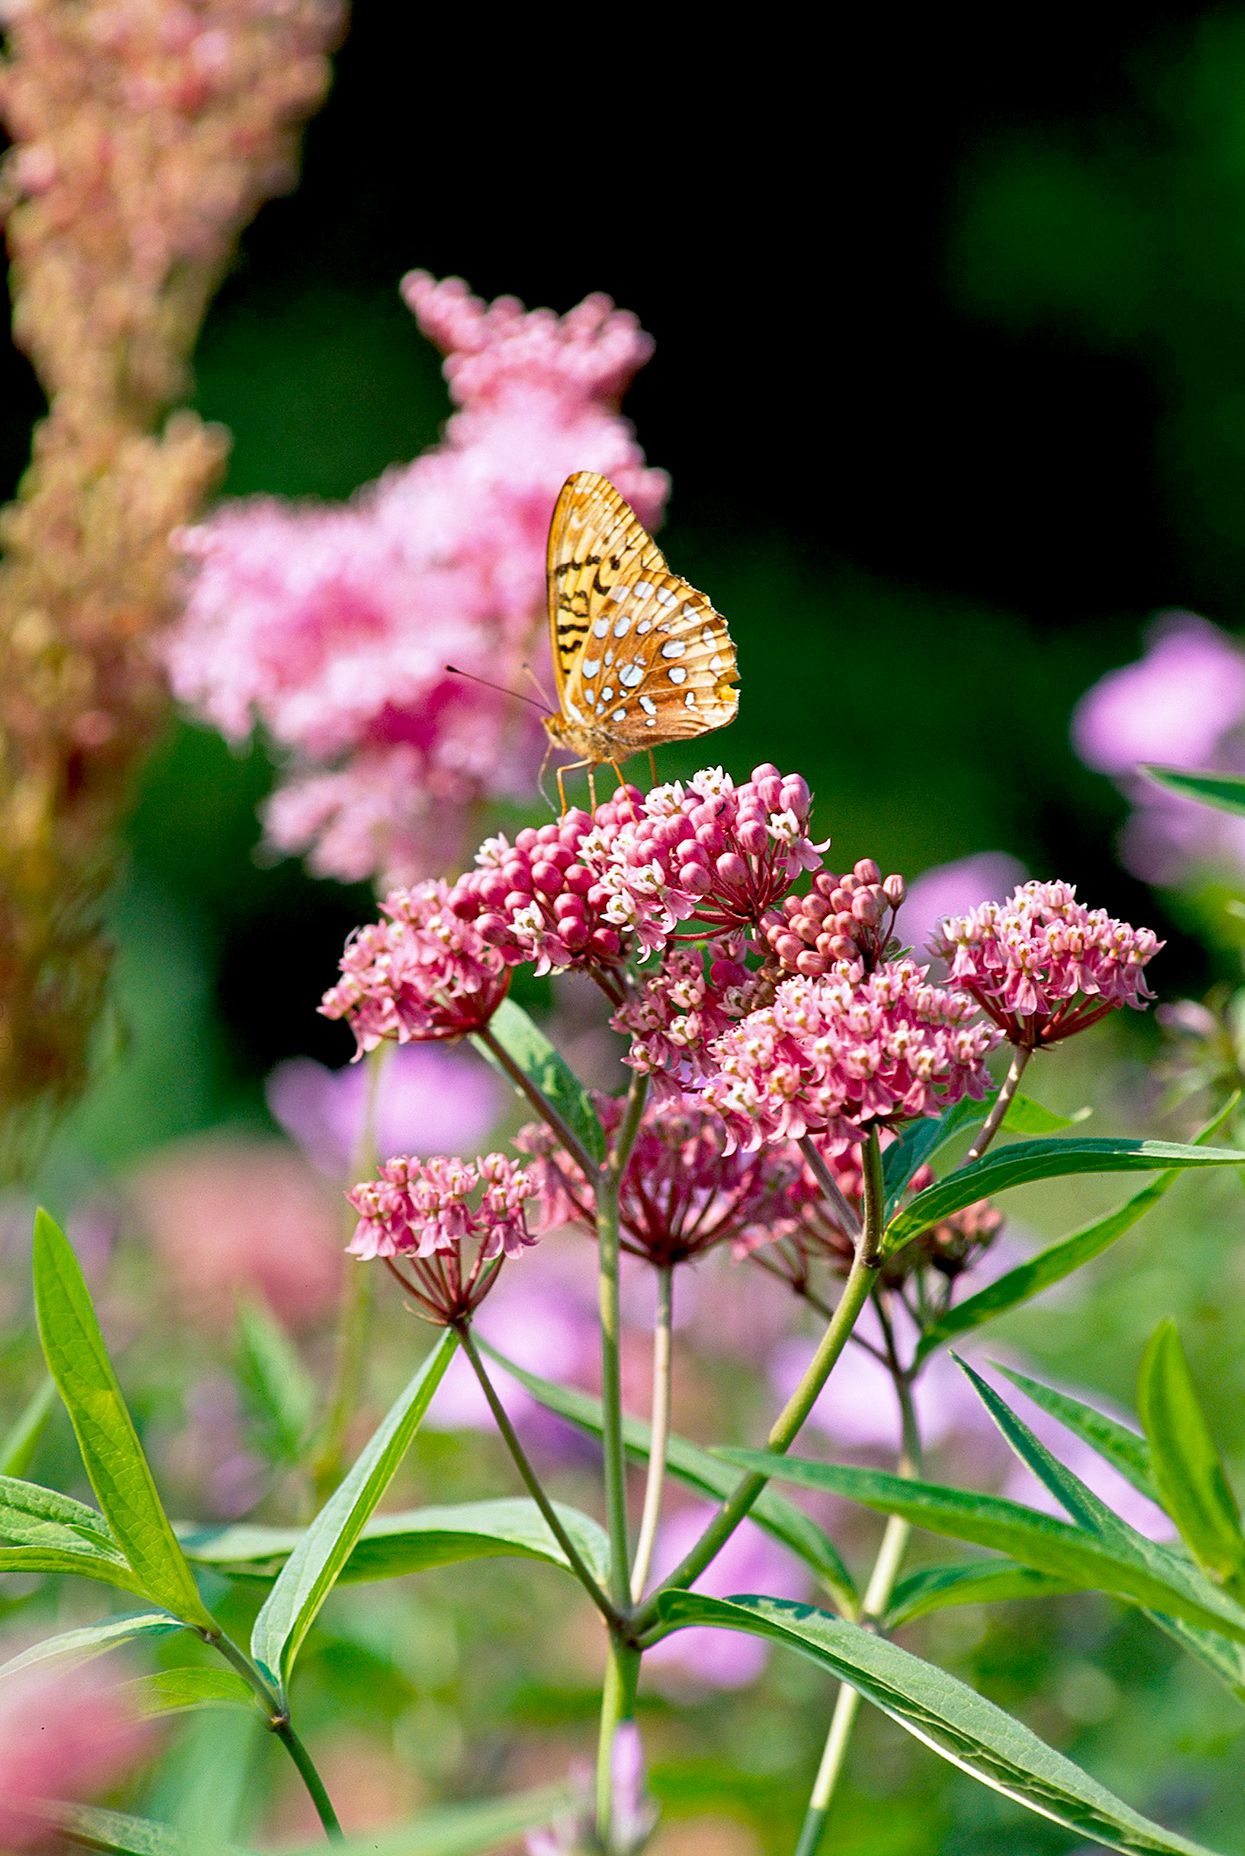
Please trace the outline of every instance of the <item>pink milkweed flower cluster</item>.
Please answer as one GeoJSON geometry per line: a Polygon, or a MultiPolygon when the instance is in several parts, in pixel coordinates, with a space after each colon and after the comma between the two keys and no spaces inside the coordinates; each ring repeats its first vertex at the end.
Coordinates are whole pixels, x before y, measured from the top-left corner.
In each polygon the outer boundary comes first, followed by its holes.
{"type": "Polygon", "coordinates": [[[1245,866],[1245,822],[1163,788],[1138,771],[1144,762],[1205,771],[1245,773],[1245,654],[1238,641],[1204,619],[1187,611],[1162,613],[1149,632],[1143,657],[1106,674],[1081,698],[1072,718],[1072,741],[1085,764],[1112,777],[1133,805],[1118,842],[1123,863],[1136,875],[1152,884],[1173,885],[1215,868],[1238,872],[1245,866]]]}
{"type": "Polygon", "coordinates": [[[1030,1050],[1053,1043],[1082,1030],[1124,1004],[1140,1010],[1151,997],[1143,969],[1163,945],[1150,929],[1140,929],[1078,903],[1073,885],[1033,881],[1019,886],[1006,901],[985,903],[963,915],[945,921],[931,948],[950,962],[950,982],[975,1000],[1014,1045],[1030,1050]]]}
{"type": "Polygon", "coordinates": [[[0,1686],[0,1843],[6,1851],[19,1851],[58,1841],[48,1807],[54,1800],[85,1800],[109,1788],[136,1766],[151,1748],[151,1723],[138,1719],[125,1701],[123,1689],[89,1664],[70,1669],[62,1665],[32,1666],[7,1677],[0,1686]]]}
{"type": "Polygon", "coordinates": [[[984,1059],[1001,1040],[997,1029],[978,1020],[972,998],[928,983],[927,970],[909,959],[885,962],[871,973],[847,963],[822,979],[789,978],[778,986],[772,1002],[751,1012],[719,1037],[710,1051],[715,1070],[705,1086],[705,1099],[724,1118],[730,1145],[752,1150],[763,1142],[794,1140],[808,1134],[822,1135],[830,1152],[859,1142],[865,1126],[936,1114],[965,1095],[981,1100],[990,1085],[984,1059]]]}
{"type": "Polygon", "coordinates": [[[360,1219],[348,1249],[361,1259],[384,1258],[395,1270],[426,1318],[441,1326],[467,1319],[494,1284],[501,1261],[516,1256],[537,1240],[527,1229],[524,1207],[533,1190],[530,1175],[501,1153],[491,1153],[474,1162],[440,1154],[423,1160],[401,1155],[383,1164],[376,1179],[356,1185],[347,1196],[360,1219]]]}
{"type": "Polygon", "coordinates": [[[544,626],[546,540],[550,511],[568,473],[589,467],[609,476],[649,527],[659,520],[667,491],[665,475],[648,467],[617,401],[653,346],[631,315],[597,294],[560,318],[504,298],[486,307],[461,282],[411,274],[402,290],[422,329],[446,354],[445,372],[455,407],[440,445],[335,508],[258,499],[231,504],[185,535],[187,602],[166,657],[177,695],[232,740],[263,726],[286,767],[265,819],[274,848],[308,857],[320,874],[409,884],[462,857],[471,822],[484,802],[531,791],[541,753],[541,732],[522,703],[446,670],[447,663],[496,683],[514,685],[544,626]]]}
{"type": "MultiPolygon", "coordinates": [[[[674,1267],[722,1244],[740,1244],[785,1212],[786,1196],[803,1169],[799,1154],[767,1150],[759,1154],[726,1151],[726,1131],[720,1117],[694,1096],[654,1102],[646,1110],[620,1187],[620,1243],[625,1250],[660,1267],[674,1267]]],[[[530,1170],[538,1202],[537,1221],[542,1231],[572,1224],[591,1235],[596,1229],[592,1186],[576,1163],[565,1155],[544,1124],[533,1123],[520,1130],[515,1143],[533,1159],[530,1170]]],[[[622,1119],[623,1105],[619,1098],[597,1096],[594,1103],[607,1132],[613,1133],[622,1119]]]]}
{"type": "Polygon", "coordinates": [[[319,1010],[329,1018],[347,1020],[355,1034],[358,1055],[374,1048],[387,1037],[402,1043],[459,1038],[486,1025],[505,995],[510,980],[502,959],[458,906],[446,884],[431,879],[412,888],[392,892],[381,906],[386,919],[361,928],[350,939],[340,962],[341,980],[324,995],[319,1010]]]}
{"type": "Polygon", "coordinates": [[[762,981],[737,959],[717,951],[679,945],[671,948],[611,1017],[611,1027],[629,1037],[631,1045],[623,1060],[634,1071],[650,1076],[656,1094],[681,1096],[686,1090],[703,1086],[712,1070],[713,1041],[757,1003],[762,981]]]}

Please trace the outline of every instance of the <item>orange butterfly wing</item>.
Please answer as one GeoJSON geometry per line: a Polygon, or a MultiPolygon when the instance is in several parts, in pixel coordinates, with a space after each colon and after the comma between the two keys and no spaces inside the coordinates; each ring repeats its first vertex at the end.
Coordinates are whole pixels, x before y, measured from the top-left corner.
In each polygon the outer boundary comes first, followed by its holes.
{"type": "Polygon", "coordinates": [[[707,732],[732,722],[738,709],[736,656],[726,623],[706,597],[670,571],[660,551],[617,490],[597,473],[580,472],[569,478],[560,495],[550,530],[548,568],[550,628],[558,699],[564,721],[596,730],[624,753],[707,732]]]}

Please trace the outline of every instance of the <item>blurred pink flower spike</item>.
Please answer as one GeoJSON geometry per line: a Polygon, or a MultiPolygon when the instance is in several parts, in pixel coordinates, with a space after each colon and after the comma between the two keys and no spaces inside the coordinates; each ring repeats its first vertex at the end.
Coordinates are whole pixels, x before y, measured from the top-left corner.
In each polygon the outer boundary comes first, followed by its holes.
{"type": "Polygon", "coordinates": [[[12,1853],[59,1842],[49,1801],[84,1802],[114,1785],[145,1758],[155,1738],[150,1723],[139,1720],[124,1700],[124,1690],[93,1666],[67,1667],[62,1663],[28,1668],[0,1682],[0,1847],[12,1853]]]}
{"type": "Polygon", "coordinates": [[[1107,673],[1081,698],[1070,725],[1075,749],[1087,766],[1111,775],[1130,774],[1144,761],[1187,767],[1212,765],[1224,737],[1245,723],[1245,655],[1229,636],[1204,619],[1186,611],[1162,613],[1148,634],[1146,651],[1139,661],[1107,673]]]}
{"type": "Polygon", "coordinates": [[[486,307],[460,282],[411,273],[402,291],[425,333],[443,349],[454,411],[439,446],[335,507],[257,499],[229,504],[183,537],[187,584],[185,611],[166,651],[171,680],[181,699],[233,741],[262,725],[288,765],[265,816],[270,844],[308,859],[318,874],[405,884],[460,861],[480,803],[532,792],[542,748],[542,734],[529,706],[446,670],[447,663],[505,686],[518,686],[521,664],[535,654],[544,620],[546,540],[551,510],[566,476],[585,467],[609,476],[649,528],[659,522],[668,487],[664,473],[649,469],[617,402],[653,347],[633,316],[595,295],[562,317],[503,298],[486,307]]]}
{"type": "MultiPolygon", "coordinates": [[[[408,1044],[391,1052],[380,1074],[374,1135],[381,1159],[396,1155],[478,1150],[502,1113],[505,1092],[494,1074],[469,1056],[437,1044],[408,1044]]],[[[341,1179],[358,1148],[363,1128],[369,1081],[365,1068],[353,1064],[334,1070],[301,1056],[278,1064],[265,1085],[268,1105],[273,1116],[313,1165],[336,1181],[341,1179]]]]}

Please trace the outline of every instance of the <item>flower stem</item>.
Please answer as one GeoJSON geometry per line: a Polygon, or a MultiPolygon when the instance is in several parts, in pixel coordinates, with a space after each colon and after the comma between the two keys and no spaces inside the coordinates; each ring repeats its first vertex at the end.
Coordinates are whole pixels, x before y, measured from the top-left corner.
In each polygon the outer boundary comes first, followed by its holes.
{"type": "MultiPolygon", "coordinates": [[[[316,1507],[321,1506],[341,1475],[344,1442],[359,1398],[367,1362],[367,1341],[372,1299],[372,1271],[352,1266],[348,1258],[339,1311],[334,1372],[328,1401],[310,1468],[316,1507]]],[[[366,1090],[362,1122],[350,1161],[351,1185],[372,1175],[378,1166],[377,1121],[382,1075],[395,1047],[384,1042],[368,1053],[366,1090]]],[[[348,1213],[348,1225],[353,1224],[353,1213],[348,1213]]]]}
{"type": "Polygon", "coordinates": [[[335,1811],[323,1782],[309,1752],[292,1726],[287,1709],[253,1663],[227,1635],[203,1632],[205,1640],[218,1651],[253,1690],[265,1714],[269,1729],[280,1739],[301,1777],[329,1840],[341,1840],[343,1834],[335,1811]]]}
{"type": "Polygon", "coordinates": [[[474,1370],[499,1431],[509,1450],[521,1477],[567,1560],[569,1566],[596,1606],[611,1625],[618,1621],[618,1614],[590,1571],[567,1531],[528,1457],[484,1365],[468,1323],[464,1321],[454,1327],[459,1342],[474,1370]]]}
{"type": "MultiPolygon", "coordinates": [[[[845,1682],[839,1688],[823,1752],[794,1856],[816,1856],[843,1768],[860,1705],[860,1693],[845,1682]]],[[[879,1549],[855,1622],[876,1629],[889,1604],[911,1533],[911,1524],[898,1516],[890,1516],[884,1530],[879,1549]]],[[[897,1466],[898,1474],[906,1476],[920,1475],[921,1445],[911,1390],[911,1376],[899,1367],[888,1317],[879,1297],[879,1312],[887,1345],[887,1355],[900,1405],[902,1440],[897,1466]]]]}
{"type": "Polygon", "coordinates": [[[609,1655],[602,1695],[596,1774],[596,1824],[600,1849],[606,1850],[612,1847],[611,1834],[613,1819],[613,1756],[615,1735],[621,1723],[632,1718],[640,1664],[640,1652],[624,1642],[615,1634],[611,1634],[609,1655]]]}
{"type": "Polygon", "coordinates": [[[859,1238],[861,1226],[858,1216],[843,1194],[812,1136],[806,1135],[800,1138],[799,1144],[807,1165],[817,1181],[843,1232],[852,1242],[859,1238]]]}
{"type": "Polygon", "coordinates": [[[597,1199],[598,1281],[601,1332],[603,1436],[607,1520],[610,1545],[611,1596],[619,1612],[625,1612],[630,1603],[629,1549],[625,1483],[626,1467],[622,1428],[619,1290],[619,1203],[622,1179],[636,1139],[647,1093],[647,1077],[636,1073],[629,1089],[627,1105],[610,1157],[600,1172],[597,1199]]]}
{"type": "Polygon", "coordinates": [[[1017,1090],[1032,1053],[1031,1049],[1015,1045],[1007,1074],[981,1131],[966,1155],[964,1165],[976,1160],[983,1155],[1000,1128],[1017,1090]]]}
{"type": "Polygon", "coordinates": [[[638,1604],[648,1580],[662,1503],[671,1412],[673,1268],[668,1264],[657,1268],[658,1297],[654,1336],[652,1393],[650,1421],[650,1450],[640,1530],[631,1580],[632,1601],[638,1604]]]}
{"type": "Polygon", "coordinates": [[[471,1041],[486,1050],[553,1133],[563,1148],[590,1181],[599,1171],[597,1165],[569,1124],[529,1078],[494,1034],[489,1026],[485,1025],[472,1035],[471,1041]]]}
{"type": "MultiPolygon", "coordinates": [[[[825,1385],[874,1286],[884,1214],[880,1154],[876,1131],[869,1131],[864,1150],[864,1223],[853,1264],[837,1305],[812,1361],[770,1430],[765,1445],[770,1452],[782,1454],[789,1449],[825,1385]]],[[[647,1633],[658,1620],[660,1596],[666,1591],[687,1588],[705,1570],[765,1489],[769,1476],[755,1471],[743,1475],[682,1562],[654,1592],[635,1615],[635,1629],[647,1633]]]]}

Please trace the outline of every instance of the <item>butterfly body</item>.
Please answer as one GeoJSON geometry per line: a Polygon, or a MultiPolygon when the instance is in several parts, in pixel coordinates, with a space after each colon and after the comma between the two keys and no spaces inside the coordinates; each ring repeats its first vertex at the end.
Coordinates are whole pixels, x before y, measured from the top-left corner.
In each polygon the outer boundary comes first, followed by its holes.
{"type": "Polygon", "coordinates": [[[640,750],[717,729],[734,720],[738,707],[736,654],[724,619],[704,596],[669,569],[659,549],[615,488],[595,472],[576,472],[560,492],[550,529],[547,576],[551,638],[559,711],[544,721],[552,746],[575,753],[581,766],[615,764],[640,750]]]}

